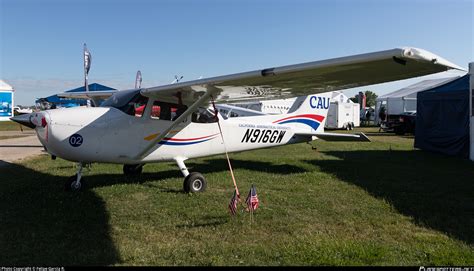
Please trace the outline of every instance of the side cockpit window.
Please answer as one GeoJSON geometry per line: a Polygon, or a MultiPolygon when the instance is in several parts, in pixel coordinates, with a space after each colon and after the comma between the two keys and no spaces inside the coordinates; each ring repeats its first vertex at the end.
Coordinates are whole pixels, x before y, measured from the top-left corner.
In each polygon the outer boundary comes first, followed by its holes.
{"type": "Polygon", "coordinates": [[[187,110],[187,106],[186,105],[182,105],[164,102],[159,101],[155,101],[153,104],[150,117],[153,119],[157,119],[164,120],[173,121],[175,120],[187,110]]]}

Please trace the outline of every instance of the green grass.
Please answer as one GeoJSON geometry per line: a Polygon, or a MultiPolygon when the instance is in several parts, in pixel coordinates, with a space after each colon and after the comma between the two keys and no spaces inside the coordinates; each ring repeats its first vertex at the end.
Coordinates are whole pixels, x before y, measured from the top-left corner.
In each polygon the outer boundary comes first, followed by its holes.
{"type": "Polygon", "coordinates": [[[191,160],[187,164],[193,171],[203,172],[208,181],[208,191],[197,194],[182,194],[182,179],[175,165],[168,163],[146,165],[141,177],[125,178],[120,165],[94,164],[91,171],[86,173],[88,189],[79,193],[65,193],[62,184],[74,171],[73,164],[60,159],[53,161],[44,156],[15,165],[0,168],[2,179],[0,193],[0,263],[6,265],[326,265],[474,265],[474,169],[470,161],[413,150],[413,138],[376,133],[377,129],[363,128],[374,142],[368,143],[329,142],[313,141],[314,151],[309,144],[299,144],[230,155],[239,187],[244,199],[251,184],[255,184],[261,204],[251,223],[249,214],[241,212],[233,218],[228,214],[227,206],[232,194],[232,184],[223,155],[191,160]]]}
{"type": "Polygon", "coordinates": [[[21,131],[21,129],[26,130],[31,130],[31,129],[25,126],[22,126],[18,123],[11,121],[0,121],[0,131],[21,131]]]}

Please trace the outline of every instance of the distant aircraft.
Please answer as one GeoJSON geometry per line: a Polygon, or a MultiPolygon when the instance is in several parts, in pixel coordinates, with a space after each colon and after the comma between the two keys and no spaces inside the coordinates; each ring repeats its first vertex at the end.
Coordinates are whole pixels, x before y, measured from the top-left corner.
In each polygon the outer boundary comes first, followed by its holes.
{"type": "Polygon", "coordinates": [[[144,164],[165,161],[175,161],[184,176],[183,189],[187,192],[203,192],[207,185],[204,176],[198,172],[189,173],[184,161],[188,159],[213,155],[310,141],[317,138],[325,140],[368,141],[365,135],[324,133],[324,123],[330,103],[331,91],[415,77],[449,70],[462,68],[432,53],[417,48],[398,48],[390,50],[259,70],[154,87],[118,91],[98,107],[55,109],[10,118],[35,129],[39,139],[49,154],[78,163],[78,172],[65,183],[66,190],[80,190],[82,186],[82,169],[84,164],[96,162],[124,164],[123,171],[126,175],[140,174],[144,164]],[[298,97],[286,115],[261,115],[229,118],[225,119],[210,106],[214,102],[224,103],[257,99],[280,99],[298,97]],[[136,109],[142,107],[142,111],[136,109]]]}
{"type": "Polygon", "coordinates": [[[15,110],[13,111],[19,115],[22,114],[28,114],[33,112],[34,111],[30,108],[22,108],[18,106],[15,106],[13,109],[15,110]]]}

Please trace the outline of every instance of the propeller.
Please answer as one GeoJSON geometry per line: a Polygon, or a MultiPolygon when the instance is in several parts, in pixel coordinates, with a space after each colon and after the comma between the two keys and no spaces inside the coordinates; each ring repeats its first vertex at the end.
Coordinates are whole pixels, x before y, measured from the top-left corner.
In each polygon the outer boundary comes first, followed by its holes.
{"type": "Polygon", "coordinates": [[[30,114],[24,114],[13,117],[10,118],[10,120],[14,121],[20,124],[28,127],[34,129],[36,128],[36,126],[31,120],[32,115],[33,117],[33,113],[28,113],[30,114]]]}

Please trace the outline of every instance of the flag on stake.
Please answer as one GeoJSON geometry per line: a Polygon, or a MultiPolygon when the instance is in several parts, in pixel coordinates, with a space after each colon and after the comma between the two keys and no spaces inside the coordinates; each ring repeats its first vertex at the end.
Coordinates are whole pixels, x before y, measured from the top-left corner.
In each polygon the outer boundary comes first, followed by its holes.
{"type": "Polygon", "coordinates": [[[92,59],[91,54],[87,48],[87,46],[84,42],[84,68],[86,77],[90,69],[91,65],[91,61],[92,59]]]}
{"type": "Polygon", "coordinates": [[[141,71],[139,70],[138,70],[136,75],[135,88],[136,89],[141,87],[142,79],[141,71]]]}
{"type": "Polygon", "coordinates": [[[241,195],[237,194],[236,190],[234,190],[234,193],[228,206],[230,211],[232,215],[235,215],[237,212],[237,205],[240,200],[240,196],[241,195]]]}
{"type": "Polygon", "coordinates": [[[247,209],[249,211],[253,211],[257,209],[259,205],[259,202],[255,186],[252,184],[251,188],[248,195],[246,199],[247,209]]]}

